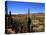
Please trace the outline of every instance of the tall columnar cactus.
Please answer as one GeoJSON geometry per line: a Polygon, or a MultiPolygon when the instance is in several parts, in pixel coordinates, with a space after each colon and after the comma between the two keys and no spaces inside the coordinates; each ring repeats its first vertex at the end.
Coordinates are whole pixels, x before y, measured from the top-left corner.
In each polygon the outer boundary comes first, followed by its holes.
{"type": "Polygon", "coordinates": [[[28,32],[30,32],[30,26],[31,22],[30,15],[30,10],[28,8],[28,32]]]}
{"type": "Polygon", "coordinates": [[[12,22],[10,21],[12,21],[11,12],[10,10],[9,13],[8,22],[8,26],[10,26],[12,22]]]}

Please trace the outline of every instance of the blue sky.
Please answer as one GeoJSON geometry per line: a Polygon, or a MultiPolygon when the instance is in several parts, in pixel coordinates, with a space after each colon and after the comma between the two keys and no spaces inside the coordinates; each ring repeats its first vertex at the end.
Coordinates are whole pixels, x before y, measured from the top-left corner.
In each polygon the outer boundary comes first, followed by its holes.
{"type": "Polygon", "coordinates": [[[30,9],[30,13],[44,13],[45,11],[45,4],[44,3],[40,3],[28,2],[22,2],[12,1],[8,1],[7,4],[8,10],[8,14],[10,10],[12,13],[13,14],[27,14],[28,12],[28,7],[30,9]]]}

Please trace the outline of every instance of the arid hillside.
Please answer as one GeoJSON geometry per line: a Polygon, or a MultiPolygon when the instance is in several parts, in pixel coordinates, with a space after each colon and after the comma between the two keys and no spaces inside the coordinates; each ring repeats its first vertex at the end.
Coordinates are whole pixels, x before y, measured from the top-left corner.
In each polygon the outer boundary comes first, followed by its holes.
{"type": "MultiPolygon", "coordinates": [[[[27,15],[25,14],[21,15],[23,14],[19,15],[21,14],[17,15],[11,15],[12,21],[13,22],[17,29],[17,31],[16,29],[17,33],[21,33],[19,32],[23,33],[28,32],[28,17],[30,17],[31,22],[30,20],[31,24],[30,22],[30,32],[44,32],[45,28],[45,15],[40,13],[41,14],[30,14],[29,16],[27,15]],[[15,22],[16,23],[14,23],[14,22],[15,22]],[[17,24],[17,25],[16,26],[16,24],[17,24]]],[[[15,30],[14,28],[13,30],[15,30]]]]}

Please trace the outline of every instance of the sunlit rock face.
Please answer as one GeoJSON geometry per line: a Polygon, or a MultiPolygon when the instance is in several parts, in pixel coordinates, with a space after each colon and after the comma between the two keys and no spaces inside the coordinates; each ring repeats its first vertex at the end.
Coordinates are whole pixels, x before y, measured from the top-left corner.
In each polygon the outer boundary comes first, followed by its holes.
{"type": "Polygon", "coordinates": [[[45,28],[44,29],[45,25],[45,21],[44,23],[45,18],[44,14],[41,14],[37,16],[35,15],[33,18],[35,19],[32,19],[32,24],[34,33],[35,32],[43,32],[45,28]]]}

